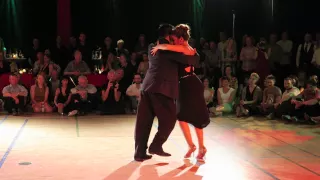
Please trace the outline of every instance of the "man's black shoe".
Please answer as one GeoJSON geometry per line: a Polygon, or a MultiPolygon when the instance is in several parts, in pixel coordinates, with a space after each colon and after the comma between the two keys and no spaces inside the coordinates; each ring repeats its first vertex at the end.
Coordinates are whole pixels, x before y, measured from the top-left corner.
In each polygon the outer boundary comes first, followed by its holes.
{"type": "Polygon", "coordinates": [[[152,156],[151,155],[147,155],[146,153],[146,155],[139,157],[134,157],[135,161],[142,162],[146,160],[148,160],[152,158],[152,156]]]}
{"type": "Polygon", "coordinates": [[[154,154],[158,155],[159,156],[168,157],[172,155],[168,153],[163,151],[164,150],[159,150],[149,149],[149,153],[153,155],[154,154]]]}

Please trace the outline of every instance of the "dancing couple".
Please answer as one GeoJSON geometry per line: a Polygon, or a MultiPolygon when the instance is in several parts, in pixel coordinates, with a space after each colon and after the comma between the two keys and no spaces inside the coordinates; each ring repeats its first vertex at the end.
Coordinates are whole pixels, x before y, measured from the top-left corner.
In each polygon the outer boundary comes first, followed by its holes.
{"type": "Polygon", "coordinates": [[[204,90],[201,82],[193,71],[195,66],[199,64],[199,56],[193,48],[189,46],[188,41],[190,37],[190,26],[181,24],[174,27],[168,24],[162,24],[159,28],[159,38],[156,45],[150,44],[148,53],[149,59],[149,68],[142,85],[141,98],[138,108],[137,118],[135,130],[135,150],[134,159],[139,162],[153,158],[147,154],[148,145],[148,141],[153,122],[155,115],[158,119],[158,130],[149,148],[149,154],[155,154],[161,156],[172,156],[163,150],[162,146],[167,140],[175,125],[177,118],[189,147],[188,151],[184,157],[189,158],[197,148],[193,143],[188,123],[194,126],[198,138],[199,148],[197,159],[202,161],[206,153],[206,149],[203,140],[203,128],[207,126],[210,122],[209,116],[203,94],[204,90]],[[177,103],[174,102],[177,98],[177,103]]]}

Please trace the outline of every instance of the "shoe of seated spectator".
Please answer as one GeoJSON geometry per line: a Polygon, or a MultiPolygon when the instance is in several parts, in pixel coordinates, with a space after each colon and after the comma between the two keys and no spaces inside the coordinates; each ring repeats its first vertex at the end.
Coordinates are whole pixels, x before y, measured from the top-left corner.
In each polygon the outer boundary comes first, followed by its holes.
{"type": "Polygon", "coordinates": [[[286,125],[287,124],[292,122],[291,117],[292,116],[286,115],[282,115],[281,119],[282,117],[282,120],[286,121],[286,125]]]}
{"type": "Polygon", "coordinates": [[[304,117],[305,119],[309,124],[314,125],[319,124],[319,122],[314,119],[307,114],[305,112],[304,117]]]}
{"type": "Polygon", "coordinates": [[[271,113],[267,116],[265,117],[269,120],[273,120],[275,118],[274,113],[271,113]]]}
{"type": "Polygon", "coordinates": [[[78,110],[74,110],[70,112],[69,112],[68,116],[73,116],[77,114],[78,114],[78,110]]]}

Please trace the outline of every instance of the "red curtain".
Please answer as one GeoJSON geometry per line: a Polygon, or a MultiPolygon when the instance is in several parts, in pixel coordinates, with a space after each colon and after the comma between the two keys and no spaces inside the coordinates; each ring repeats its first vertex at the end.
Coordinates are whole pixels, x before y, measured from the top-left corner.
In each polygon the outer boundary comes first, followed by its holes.
{"type": "Polygon", "coordinates": [[[70,1],[72,0],[58,0],[57,5],[57,35],[59,35],[62,39],[63,44],[67,44],[69,42],[69,38],[71,34],[71,10],[70,1]]]}

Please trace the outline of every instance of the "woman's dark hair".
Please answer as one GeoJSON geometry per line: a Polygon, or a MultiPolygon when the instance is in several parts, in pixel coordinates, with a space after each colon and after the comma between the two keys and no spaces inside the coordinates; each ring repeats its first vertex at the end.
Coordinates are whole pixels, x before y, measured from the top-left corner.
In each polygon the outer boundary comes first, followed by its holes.
{"type": "Polygon", "coordinates": [[[227,80],[229,83],[230,79],[226,76],[223,76],[221,79],[221,81],[227,80]]]}
{"type": "Polygon", "coordinates": [[[291,75],[287,78],[291,78],[293,86],[297,86],[298,82],[298,77],[294,75],[291,75]]]}
{"type": "Polygon", "coordinates": [[[179,38],[181,37],[186,41],[188,41],[191,36],[190,29],[191,29],[189,25],[185,24],[180,24],[176,26],[173,32],[173,34],[179,38]]]}
{"type": "Polygon", "coordinates": [[[62,85],[62,81],[64,80],[68,80],[67,89],[67,91],[70,91],[72,87],[71,88],[72,84],[70,81],[70,77],[69,76],[65,76],[65,75],[61,77],[60,80],[60,85],[59,86],[61,89],[62,85]]]}
{"type": "Polygon", "coordinates": [[[159,37],[162,37],[163,38],[168,36],[172,34],[172,32],[173,26],[170,24],[161,24],[158,29],[158,33],[159,37]]]}
{"type": "Polygon", "coordinates": [[[232,66],[228,65],[227,64],[224,68],[224,72],[223,70],[224,76],[226,76],[226,70],[229,66],[231,69],[231,76],[234,76],[232,66]]]}

